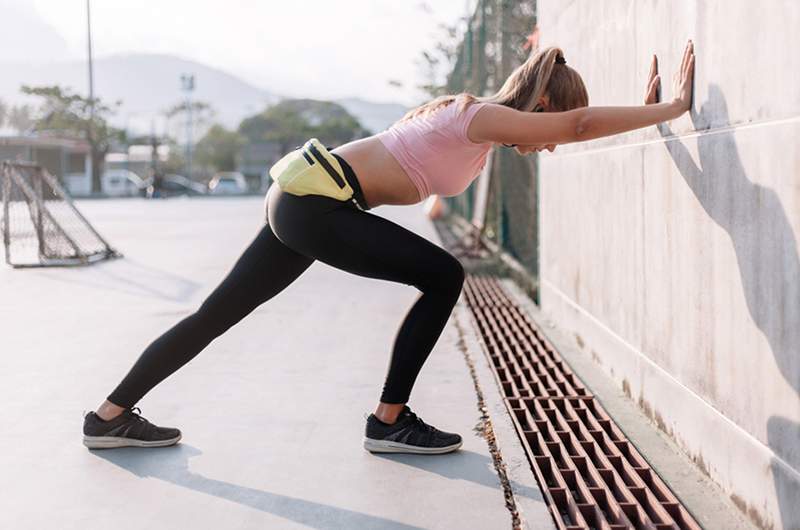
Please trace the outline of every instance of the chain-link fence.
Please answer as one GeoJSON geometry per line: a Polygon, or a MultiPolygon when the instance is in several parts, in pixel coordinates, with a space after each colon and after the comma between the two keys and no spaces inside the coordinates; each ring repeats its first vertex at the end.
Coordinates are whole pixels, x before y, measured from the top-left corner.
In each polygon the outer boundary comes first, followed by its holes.
{"type": "MultiPolygon", "coordinates": [[[[447,77],[446,92],[454,94],[464,91],[477,95],[486,95],[496,92],[514,69],[526,60],[535,44],[536,0],[519,1],[501,0],[479,0],[469,20],[462,40],[458,45],[453,69],[447,77]]],[[[536,155],[520,156],[512,149],[497,147],[491,162],[488,201],[485,207],[484,235],[515,259],[535,281],[538,271],[536,155]]],[[[463,194],[445,200],[453,213],[467,220],[473,219],[476,209],[484,210],[482,205],[476,205],[478,181],[475,181],[463,194]]]]}

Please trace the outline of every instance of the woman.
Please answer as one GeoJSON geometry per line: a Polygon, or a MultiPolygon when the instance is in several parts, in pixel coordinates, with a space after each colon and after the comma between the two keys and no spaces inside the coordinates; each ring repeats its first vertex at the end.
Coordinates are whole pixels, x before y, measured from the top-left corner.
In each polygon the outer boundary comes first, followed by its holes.
{"type": "Polygon", "coordinates": [[[656,104],[660,82],[654,55],[643,107],[588,107],[588,96],[580,75],[566,64],[561,49],[552,47],[539,51],[513,72],[495,95],[480,98],[467,94],[440,97],[410,112],[386,131],[341,146],[329,152],[321,145],[303,147],[306,170],[318,161],[339,184],[353,189],[348,201],[321,194],[297,195],[272,184],[266,196],[266,223],[223,281],[197,310],[151,343],[105,402],[84,417],[84,444],[91,448],[133,446],[155,447],[176,444],[182,435],[178,429],[156,427],[135,411],[134,405],[153,387],[193,358],[214,339],[293,282],[316,260],[355,274],[413,285],[421,291],[397,332],[387,376],[376,411],[367,418],[364,447],[372,452],[441,453],[455,450],[462,445],[461,437],[426,424],[407,405],[414,381],[448,319],[462,288],[464,272],[458,260],[440,247],[394,223],[366,211],[382,204],[404,205],[418,203],[433,193],[451,197],[463,191],[480,171],[488,151],[496,144],[514,147],[519,154],[555,149],[556,145],[605,137],[677,118],[690,108],[694,55],[690,40],[674,82],[674,100],[656,104]]]}

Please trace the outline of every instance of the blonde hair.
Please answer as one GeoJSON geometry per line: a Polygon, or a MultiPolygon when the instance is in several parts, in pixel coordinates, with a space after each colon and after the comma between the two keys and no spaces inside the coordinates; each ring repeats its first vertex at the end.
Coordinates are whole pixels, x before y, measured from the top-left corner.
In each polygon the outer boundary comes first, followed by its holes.
{"type": "Polygon", "coordinates": [[[563,52],[559,47],[551,46],[530,55],[528,59],[511,73],[501,88],[494,95],[478,97],[466,92],[440,96],[407,112],[397,123],[430,113],[455,101],[459,102],[458,113],[463,112],[471,103],[480,102],[500,104],[520,111],[529,112],[534,110],[539,99],[545,94],[549,95],[549,107],[556,111],[563,111],[588,106],[588,94],[580,74],[563,62],[563,52]]]}

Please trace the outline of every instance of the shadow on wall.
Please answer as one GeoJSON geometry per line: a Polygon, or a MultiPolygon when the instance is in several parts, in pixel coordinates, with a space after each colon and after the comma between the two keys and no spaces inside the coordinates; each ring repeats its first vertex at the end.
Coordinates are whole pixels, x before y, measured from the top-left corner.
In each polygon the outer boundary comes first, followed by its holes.
{"type": "MultiPolygon", "coordinates": [[[[709,216],[729,234],[735,250],[748,310],[753,320],[767,339],[781,373],[800,398],[800,262],[796,240],[785,211],[775,191],[751,181],[745,173],[735,141],[733,130],[716,131],[710,129],[730,125],[727,105],[721,88],[710,84],[708,99],[692,117],[695,129],[701,133],[697,138],[699,166],[695,164],[687,149],[664,123],[659,126],[660,135],[666,138],[665,145],[684,179],[709,216]]],[[[772,416],[767,423],[768,446],[773,450],[772,471],[784,529],[800,529],[800,424],[780,416],[772,416]]],[[[732,499],[759,527],[771,526],[759,516],[760,507],[750,506],[733,494],[732,499]]]]}

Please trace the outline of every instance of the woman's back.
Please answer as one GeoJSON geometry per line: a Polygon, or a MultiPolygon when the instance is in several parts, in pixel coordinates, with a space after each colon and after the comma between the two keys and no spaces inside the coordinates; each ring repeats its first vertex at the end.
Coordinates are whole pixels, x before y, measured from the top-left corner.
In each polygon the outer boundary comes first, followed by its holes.
{"type": "Polygon", "coordinates": [[[455,101],[424,115],[397,123],[386,130],[376,135],[402,166],[419,192],[420,200],[432,195],[453,196],[462,193],[483,167],[489,150],[494,146],[492,142],[475,143],[467,137],[467,128],[474,115],[488,104],[484,103],[472,103],[459,113],[459,102],[455,101]]]}
{"type": "Polygon", "coordinates": [[[346,159],[359,177],[367,202],[373,207],[382,204],[414,204],[434,193],[449,196],[460,194],[481,170],[493,142],[475,143],[466,138],[466,129],[474,115],[487,104],[474,103],[459,114],[457,108],[458,102],[453,102],[426,115],[395,124],[376,135],[340,146],[332,151],[346,159]]]}

